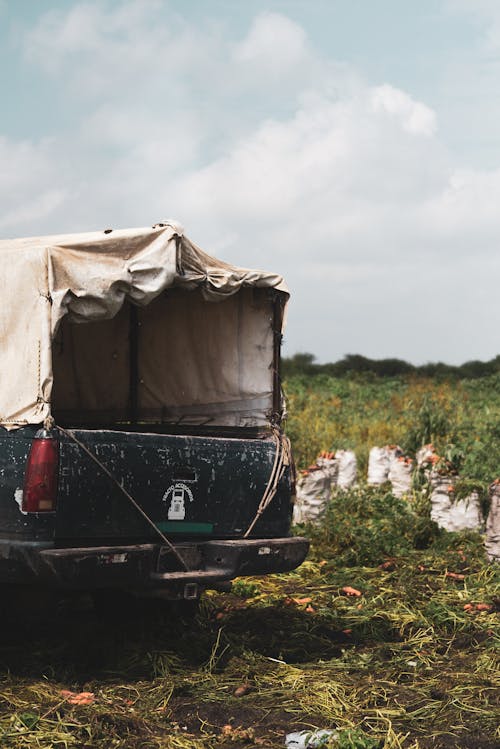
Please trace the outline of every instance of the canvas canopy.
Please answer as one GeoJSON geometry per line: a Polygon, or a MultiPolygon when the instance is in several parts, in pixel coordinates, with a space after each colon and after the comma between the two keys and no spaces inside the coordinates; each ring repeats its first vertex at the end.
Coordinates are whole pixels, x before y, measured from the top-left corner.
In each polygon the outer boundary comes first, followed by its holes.
{"type": "Polygon", "coordinates": [[[126,421],[132,417],[140,421],[253,426],[268,424],[276,404],[276,341],[280,334],[288,292],[282,277],[268,272],[238,268],[211,257],[191,242],[177,223],[169,222],[147,228],[0,241],[2,296],[0,311],[1,369],[0,392],[0,425],[6,428],[43,423],[49,416],[82,423],[126,421]]]}

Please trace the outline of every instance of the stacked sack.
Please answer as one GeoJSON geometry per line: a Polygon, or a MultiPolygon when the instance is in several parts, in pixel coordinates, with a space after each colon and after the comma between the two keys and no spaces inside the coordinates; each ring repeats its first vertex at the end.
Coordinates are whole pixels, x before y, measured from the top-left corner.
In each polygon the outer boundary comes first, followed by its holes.
{"type": "Polygon", "coordinates": [[[380,448],[378,447],[373,447],[370,451],[369,455],[368,470],[368,475],[367,480],[369,485],[380,485],[388,481],[388,477],[390,466],[390,446],[380,448]]]}
{"type": "Polygon", "coordinates": [[[357,461],[355,453],[350,450],[338,450],[335,454],[335,459],[337,463],[338,467],[337,481],[336,484],[339,489],[349,489],[356,483],[357,475],[357,461]]]}
{"type": "Polygon", "coordinates": [[[485,546],[487,555],[491,561],[500,561],[500,479],[496,479],[492,484],[489,491],[491,503],[486,525],[486,531],[485,546]]]}
{"type": "MultiPolygon", "coordinates": [[[[446,460],[437,454],[432,443],[418,449],[415,463],[424,473],[430,487],[431,519],[446,531],[480,530],[484,523],[478,492],[474,491],[464,498],[456,500],[455,491],[458,477],[446,460]]],[[[334,489],[348,489],[355,484],[357,476],[357,463],[355,453],[349,450],[339,450],[335,452],[322,452],[311,467],[302,472],[297,482],[293,519],[294,523],[319,523],[324,515],[334,489]]],[[[376,446],[370,450],[368,469],[368,484],[378,485],[391,481],[393,495],[400,498],[411,491],[414,462],[406,456],[398,445],[388,445],[381,448],[376,446]]],[[[491,507],[487,522],[485,546],[489,559],[500,560],[500,478],[490,486],[491,507]]]]}
{"type": "Polygon", "coordinates": [[[439,461],[440,457],[436,454],[434,446],[431,442],[421,447],[416,453],[416,462],[418,468],[426,468],[430,464],[434,464],[439,461]]]}
{"type": "Polygon", "coordinates": [[[483,525],[483,519],[479,495],[475,490],[467,497],[460,499],[455,499],[455,486],[459,478],[451,469],[450,465],[436,453],[432,445],[426,445],[417,452],[417,463],[424,471],[429,483],[431,491],[431,518],[441,528],[450,532],[470,529],[477,530],[483,525]]]}
{"type": "Polygon", "coordinates": [[[384,447],[374,447],[370,450],[368,466],[368,484],[373,485],[380,485],[388,481],[391,482],[393,494],[399,499],[410,491],[412,483],[413,461],[404,455],[403,450],[397,445],[388,445],[384,447]]]}
{"type": "Polygon", "coordinates": [[[400,498],[409,493],[412,485],[413,465],[413,461],[411,458],[401,455],[394,458],[391,462],[388,477],[392,487],[392,492],[395,497],[400,498]]]}
{"type": "Polygon", "coordinates": [[[350,450],[341,450],[334,452],[322,452],[311,467],[302,472],[297,482],[296,491],[296,500],[293,513],[293,523],[316,523],[321,520],[324,515],[334,487],[338,487],[342,489],[347,489],[354,485],[357,475],[356,455],[350,450]]]}

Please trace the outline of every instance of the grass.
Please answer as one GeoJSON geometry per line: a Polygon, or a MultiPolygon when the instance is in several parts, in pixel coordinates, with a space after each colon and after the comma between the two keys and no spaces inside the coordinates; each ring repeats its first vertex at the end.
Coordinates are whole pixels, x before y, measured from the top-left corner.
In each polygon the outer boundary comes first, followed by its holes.
{"type": "MultiPolygon", "coordinates": [[[[499,566],[486,563],[480,534],[446,534],[429,521],[426,494],[416,492],[410,503],[396,499],[384,489],[361,488],[334,496],[322,527],[301,529],[312,538],[311,554],[302,567],[290,574],[237,580],[231,594],[207,593],[196,618],[186,622],[166,612],[125,616],[123,611],[100,617],[84,600],[60,601],[44,612],[25,614],[3,599],[0,647],[0,747],[29,749],[237,749],[245,747],[284,747],[286,733],[302,730],[335,729],[329,745],[333,749],[492,749],[499,745],[499,566]],[[86,704],[73,704],[66,691],[93,694],[86,704]]],[[[306,466],[321,449],[354,448],[363,474],[370,446],[397,442],[410,452],[432,440],[439,451],[455,457],[464,482],[472,482],[484,493],[500,466],[500,384],[498,376],[471,381],[443,382],[415,378],[347,379],[291,377],[286,386],[291,414],[288,426],[300,467],[306,466]]]]}
{"type": "Polygon", "coordinates": [[[356,451],[360,472],[366,476],[369,449],[374,446],[397,443],[411,456],[423,444],[433,442],[439,453],[452,452],[458,457],[459,469],[465,477],[479,481],[485,487],[497,477],[500,464],[500,376],[496,375],[477,380],[443,381],[437,382],[429,378],[397,377],[380,379],[360,376],[349,379],[323,376],[312,377],[297,376],[289,378],[285,385],[289,408],[288,432],[291,438],[298,467],[303,469],[312,462],[320,450],[350,448],[356,451]]]}
{"type": "Polygon", "coordinates": [[[285,734],[296,730],[336,729],[328,746],[346,749],[464,747],[491,749],[498,744],[498,566],[486,564],[479,534],[446,534],[429,527],[424,534],[412,527],[408,505],[385,494],[383,489],[340,494],[335,499],[322,529],[311,529],[313,545],[309,559],[292,574],[236,580],[232,594],[208,593],[196,618],[186,623],[164,614],[152,618],[99,617],[89,608],[67,607],[48,619],[26,620],[7,627],[1,640],[0,747],[75,747],[145,749],[185,749],[264,746],[283,747],[285,734]],[[90,692],[95,696],[90,705],[71,705],[61,691],[90,692]],[[355,588],[360,595],[345,595],[344,586],[355,588]],[[361,531],[347,536],[349,526],[361,531]],[[364,506],[367,523],[361,524],[364,506]]]}

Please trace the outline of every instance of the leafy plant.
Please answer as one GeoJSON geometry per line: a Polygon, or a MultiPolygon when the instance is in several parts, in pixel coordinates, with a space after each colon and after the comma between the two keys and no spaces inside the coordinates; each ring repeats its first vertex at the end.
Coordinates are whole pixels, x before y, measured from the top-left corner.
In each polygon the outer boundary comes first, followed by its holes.
{"type": "Polygon", "coordinates": [[[331,745],[336,749],[381,749],[384,743],[383,740],[378,739],[368,736],[365,732],[358,728],[339,731],[337,741],[331,745]]]}
{"type": "Polygon", "coordinates": [[[382,488],[364,488],[334,494],[328,506],[325,517],[319,526],[309,527],[306,532],[312,537],[318,555],[332,553],[340,566],[356,566],[377,565],[389,557],[398,556],[416,548],[426,548],[439,534],[437,527],[428,517],[417,515],[406,500],[398,499],[382,488]]]}
{"type": "Polygon", "coordinates": [[[252,582],[248,580],[244,579],[238,579],[233,583],[232,588],[232,593],[242,598],[248,598],[258,594],[258,586],[252,582]]]}
{"type": "Polygon", "coordinates": [[[298,375],[290,377],[285,383],[289,415],[287,427],[299,469],[308,466],[320,451],[350,448],[356,451],[360,475],[366,473],[369,449],[375,445],[398,444],[411,456],[424,444],[433,443],[435,448],[463,478],[479,480],[485,487],[498,477],[500,470],[500,374],[478,379],[452,381],[404,376],[375,379],[362,375],[351,378],[340,378],[321,374],[313,376],[298,375]]]}

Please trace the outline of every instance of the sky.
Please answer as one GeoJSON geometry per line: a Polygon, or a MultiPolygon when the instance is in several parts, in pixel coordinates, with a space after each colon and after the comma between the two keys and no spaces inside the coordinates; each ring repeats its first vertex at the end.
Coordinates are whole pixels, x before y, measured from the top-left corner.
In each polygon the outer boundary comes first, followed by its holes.
{"type": "Polygon", "coordinates": [[[169,218],[182,223],[188,236],[206,251],[236,265],[265,268],[283,274],[292,292],[283,353],[312,352],[323,363],[354,352],[373,358],[398,357],[412,362],[486,360],[499,354],[500,202],[500,3],[493,0],[243,0],[0,0],[0,238],[150,225],[169,218]]]}

